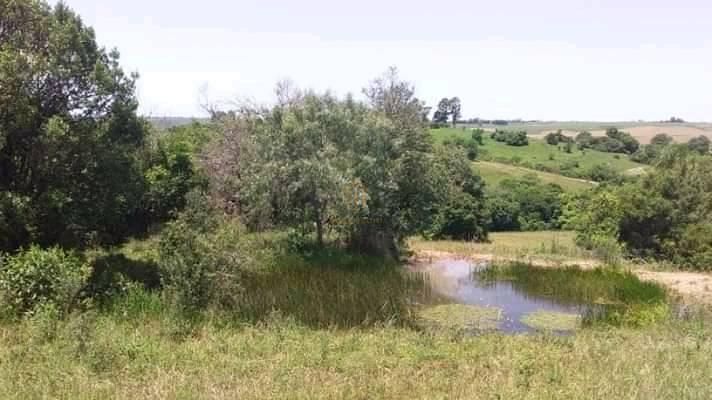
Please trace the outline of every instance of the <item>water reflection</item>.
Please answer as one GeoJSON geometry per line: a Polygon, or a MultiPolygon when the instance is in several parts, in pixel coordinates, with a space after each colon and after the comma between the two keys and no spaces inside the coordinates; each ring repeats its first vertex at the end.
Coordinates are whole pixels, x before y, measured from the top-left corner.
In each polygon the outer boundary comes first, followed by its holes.
{"type": "Polygon", "coordinates": [[[426,274],[432,290],[439,298],[453,303],[498,308],[502,313],[502,319],[498,327],[501,331],[512,333],[532,332],[534,329],[524,324],[521,319],[528,314],[539,311],[583,315],[590,311],[591,305],[572,303],[570,299],[566,301],[527,293],[509,281],[483,281],[476,272],[489,266],[485,263],[474,263],[468,260],[454,259],[441,259],[429,264],[414,266],[415,270],[426,274]]]}

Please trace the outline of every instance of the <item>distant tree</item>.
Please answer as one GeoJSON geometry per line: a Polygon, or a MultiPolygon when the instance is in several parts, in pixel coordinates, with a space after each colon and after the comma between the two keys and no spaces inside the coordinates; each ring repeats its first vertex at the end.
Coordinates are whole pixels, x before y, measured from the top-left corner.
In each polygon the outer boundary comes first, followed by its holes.
{"type": "Polygon", "coordinates": [[[689,149],[703,155],[710,153],[710,139],[705,136],[699,136],[689,140],[687,145],[689,149]]]}
{"type": "Polygon", "coordinates": [[[496,141],[505,143],[511,146],[526,146],[529,144],[527,135],[526,131],[506,131],[498,129],[491,133],[490,137],[496,141]]]}
{"type": "Polygon", "coordinates": [[[529,175],[519,178],[505,179],[493,190],[488,195],[488,206],[490,217],[490,230],[495,231],[532,231],[559,228],[559,217],[561,213],[561,197],[563,190],[556,184],[544,184],[536,175],[529,175]]]}
{"type": "MultiPolygon", "coordinates": [[[[610,138],[618,141],[623,144],[623,149],[625,153],[631,154],[635,153],[639,149],[640,143],[634,138],[629,133],[621,131],[616,128],[609,128],[606,132],[606,136],[610,138]]],[[[617,151],[610,151],[613,152],[619,152],[617,151]]]]}
{"type": "Polygon", "coordinates": [[[434,114],[433,118],[433,122],[440,123],[447,123],[450,115],[450,100],[446,98],[442,98],[438,104],[437,109],[434,114]]]}
{"type": "Polygon", "coordinates": [[[570,137],[563,134],[561,129],[560,129],[556,131],[558,132],[551,132],[546,135],[545,139],[548,144],[553,145],[557,145],[560,143],[568,143],[573,142],[573,138],[570,137]]]}
{"type": "Polygon", "coordinates": [[[656,145],[660,145],[665,146],[673,143],[674,139],[669,135],[665,133],[659,133],[654,136],[651,140],[651,144],[656,145]]]}
{"type": "Polygon", "coordinates": [[[449,111],[451,116],[452,122],[453,127],[455,127],[457,123],[457,122],[461,116],[461,102],[459,98],[458,97],[454,97],[449,100],[449,111]]]}
{"type": "Polygon", "coordinates": [[[593,136],[590,132],[584,131],[582,131],[576,136],[575,141],[580,149],[583,149],[590,148],[593,140],[593,136]]]}

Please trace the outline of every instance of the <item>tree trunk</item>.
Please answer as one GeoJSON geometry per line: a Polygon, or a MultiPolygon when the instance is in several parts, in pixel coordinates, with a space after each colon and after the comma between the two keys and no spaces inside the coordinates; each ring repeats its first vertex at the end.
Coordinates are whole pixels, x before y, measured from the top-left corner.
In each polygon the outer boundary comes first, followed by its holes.
{"type": "Polygon", "coordinates": [[[324,247],[323,230],[323,223],[320,215],[317,215],[316,222],[317,238],[317,242],[319,247],[324,247]]]}

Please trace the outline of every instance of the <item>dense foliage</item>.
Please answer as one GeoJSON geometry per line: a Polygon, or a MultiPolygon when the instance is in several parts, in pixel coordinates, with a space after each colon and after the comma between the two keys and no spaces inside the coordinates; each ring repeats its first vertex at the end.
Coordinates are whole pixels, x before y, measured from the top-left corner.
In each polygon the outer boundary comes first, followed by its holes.
{"type": "Polygon", "coordinates": [[[437,174],[443,182],[439,185],[445,193],[445,200],[438,210],[429,233],[433,238],[445,238],[459,240],[478,241],[487,240],[487,227],[488,217],[485,205],[484,194],[484,183],[478,175],[474,173],[471,164],[465,156],[465,150],[455,147],[442,147],[437,148],[436,155],[436,161],[437,174]]]}
{"type": "Polygon", "coordinates": [[[590,132],[581,132],[576,136],[575,141],[579,149],[592,149],[603,152],[632,154],[636,152],[641,145],[633,136],[626,132],[621,131],[616,128],[608,128],[605,136],[598,136],[594,137],[590,132]]]}
{"type": "Polygon", "coordinates": [[[544,184],[534,175],[516,179],[507,179],[501,182],[499,186],[488,193],[487,205],[490,216],[490,231],[525,231],[548,230],[559,228],[559,217],[561,213],[561,198],[563,191],[560,186],[553,184],[544,184]]]}
{"type": "Polygon", "coordinates": [[[564,135],[560,129],[556,132],[552,132],[548,133],[545,137],[546,142],[551,145],[558,145],[559,143],[563,143],[567,144],[573,142],[574,138],[564,135]]]}
{"type": "Polygon", "coordinates": [[[184,204],[184,194],[200,183],[190,155],[201,138],[201,128],[194,126],[175,129],[169,134],[152,131],[147,122],[137,116],[137,102],[134,94],[137,75],[126,75],[119,65],[118,51],[107,51],[96,44],[94,31],[83,24],[80,18],[60,1],[53,9],[42,2],[24,0],[0,3],[0,167],[0,249],[13,250],[32,243],[78,247],[119,243],[129,235],[144,232],[151,224],[165,220],[184,204]]]}
{"type": "Polygon", "coordinates": [[[79,255],[56,248],[44,250],[36,246],[32,246],[27,250],[18,254],[4,258],[0,257],[0,312],[14,316],[30,315],[37,311],[38,307],[52,307],[55,312],[65,313],[73,306],[77,305],[80,299],[80,292],[85,286],[90,273],[90,267],[79,255]]]}
{"type": "Polygon", "coordinates": [[[135,114],[137,104],[134,97],[135,75],[127,76],[118,65],[119,54],[115,51],[107,52],[96,45],[94,31],[84,25],[79,17],[61,3],[51,9],[46,4],[33,1],[2,2],[0,14],[0,143],[0,223],[0,230],[5,233],[0,240],[0,247],[10,249],[33,241],[44,244],[59,243],[65,245],[114,242],[137,228],[132,218],[141,204],[142,180],[135,153],[142,145],[147,127],[135,114]]]}
{"type": "MultiPolygon", "coordinates": [[[[392,69],[364,90],[369,101],[366,105],[348,97],[343,101],[331,95],[298,90],[278,91],[278,104],[271,108],[249,108],[215,115],[223,126],[223,134],[207,154],[206,172],[210,180],[213,200],[225,210],[239,215],[247,226],[256,229],[275,227],[292,227],[306,233],[315,232],[318,244],[329,236],[360,251],[395,256],[402,241],[407,235],[427,231],[440,205],[449,203],[452,196],[464,193],[470,196],[478,192],[465,179],[436,167],[441,162],[434,155],[430,136],[422,119],[423,105],[410,85],[400,80],[392,69]],[[458,187],[456,191],[442,189],[446,187],[458,187]]],[[[458,156],[467,161],[464,152],[455,152],[450,156],[458,156]]],[[[476,230],[469,236],[481,238],[484,234],[476,230]]]]}
{"type": "Polygon", "coordinates": [[[525,146],[529,144],[527,135],[526,131],[507,131],[498,129],[491,133],[491,138],[499,142],[503,142],[511,146],[525,146]]]}
{"type": "Polygon", "coordinates": [[[602,187],[589,196],[585,196],[573,202],[567,213],[571,226],[577,229],[579,243],[590,248],[608,237],[622,242],[628,251],[639,256],[662,258],[684,265],[706,269],[710,267],[712,258],[712,243],[709,228],[712,221],[712,181],[708,178],[712,172],[712,158],[699,155],[680,147],[672,147],[661,155],[656,167],[656,173],[646,174],[638,180],[619,186],[602,187]]]}

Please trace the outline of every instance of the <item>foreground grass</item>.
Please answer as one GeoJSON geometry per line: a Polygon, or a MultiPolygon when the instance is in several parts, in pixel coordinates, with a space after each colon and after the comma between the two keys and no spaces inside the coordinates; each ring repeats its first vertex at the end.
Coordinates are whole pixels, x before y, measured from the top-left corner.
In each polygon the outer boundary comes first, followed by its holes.
{"type": "Polygon", "coordinates": [[[287,398],[316,399],[431,399],[435,398],[502,399],[711,399],[712,341],[710,327],[688,322],[640,330],[585,330],[573,337],[488,335],[476,337],[424,334],[409,329],[384,327],[354,330],[315,330],[277,318],[267,324],[234,326],[207,321],[184,328],[182,323],[160,315],[124,317],[120,312],[112,315],[78,316],[56,326],[56,338],[48,340],[32,322],[0,327],[0,399],[64,398],[69,399],[260,399],[287,398]]]}

